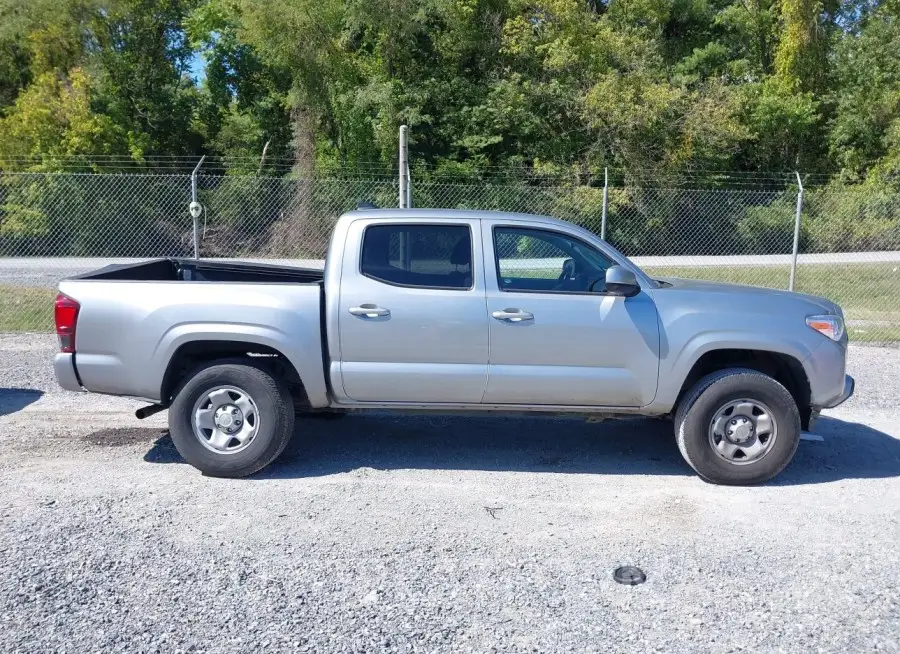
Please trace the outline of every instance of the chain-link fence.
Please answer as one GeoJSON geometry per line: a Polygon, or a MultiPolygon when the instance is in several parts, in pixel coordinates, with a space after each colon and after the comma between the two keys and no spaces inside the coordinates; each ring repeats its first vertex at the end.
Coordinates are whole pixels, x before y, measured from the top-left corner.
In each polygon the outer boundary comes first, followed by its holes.
{"type": "MultiPolygon", "coordinates": [[[[498,210],[550,215],[573,222],[599,233],[605,228],[606,238],[651,273],[783,288],[789,285],[798,188],[669,188],[646,185],[607,187],[590,183],[466,182],[437,179],[413,182],[412,197],[415,206],[498,210]]],[[[61,278],[96,268],[112,260],[193,255],[193,227],[187,208],[192,195],[190,174],[81,174],[17,173],[0,175],[0,332],[51,330],[53,289],[61,278]]],[[[222,174],[197,176],[198,198],[205,209],[199,220],[199,250],[202,257],[296,260],[306,265],[321,264],[336,217],[364,201],[387,207],[398,205],[397,177],[351,175],[270,177],[222,174]]],[[[851,340],[900,342],[900,195],[883,191],[806,189],[802,204],[795,290],[830,297],[845,308],[851,340]]]]}

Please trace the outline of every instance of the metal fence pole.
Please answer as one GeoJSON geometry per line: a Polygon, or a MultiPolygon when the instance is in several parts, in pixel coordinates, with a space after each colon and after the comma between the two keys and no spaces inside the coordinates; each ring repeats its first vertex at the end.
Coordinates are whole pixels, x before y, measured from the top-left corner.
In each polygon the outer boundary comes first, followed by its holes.
{"type": "Polygon", "coordinates": [[[200,239],[199,228],[199,219],[202,212],[202,208],[199,204],[197,198],[197,174],[205,159],[205,155],[203,155],[191,174],[191,189],[192,199],[190,207],[190,212],[193,222],[193,236],[194,258],[199,260],[199,243],[200,239]]]}
{"type": "Polygon", "coordinates": [[[409,156],[407,151],[406,171],[407,189],[406,200],[406,208],[412,208],[412,184],[410,168],[409,156]]]}
{"type": "Polygon", "coordinates": [[[792,259],[790,271],[789,286],[790,291],[794,290],[799,244],[801,218],[804,190],[799,172],[795,172],[799,188],[797,200],[794,231],[792,253],[792,259]]]}
{"type": "Polygon", "coordinates": [[[402,125],[399,130],[399,168],[398,172],[399,180],[399,199],[398,197],[399,208],[408,208],[408,147],[408,126],[402,125]]]}
{"type": "Polygon", "coordinates": [[[604,185],[602,199],[601,234],[600,232],[601,240],[605,240],[607,218],[608,196],[608,168],[604,168],[604,185]]]}

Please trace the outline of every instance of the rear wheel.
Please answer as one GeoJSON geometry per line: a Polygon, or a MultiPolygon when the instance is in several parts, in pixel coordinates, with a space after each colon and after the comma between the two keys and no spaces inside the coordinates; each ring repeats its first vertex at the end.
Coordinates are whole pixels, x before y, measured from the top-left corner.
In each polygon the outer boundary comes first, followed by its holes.
{"type": "Polygon", "coordinates": [[[794,399],[784,386],[771,377],[753,370],[736,368],[719,371],[703,378],[689,391],[679,406],[675,418],[675,432],[678,446],[687,463],[704,479],[712,483],[736,485],[761,483],[774,477],[786,467],[796,452],[800,434],[800,415],[794,399]]]}
{"type": "Polygon", "coordinates": [[[267,371],[251,363],[220,362],[213,362],[194,370],[181,385],[169,410],[169,427],[174,444],[185,460],[205,474],[220,477],[243,477],[259,471],[277,458],[289,442],[294,427],[294,412],[291,394],[283,382],[275,378],[267,371]]]}

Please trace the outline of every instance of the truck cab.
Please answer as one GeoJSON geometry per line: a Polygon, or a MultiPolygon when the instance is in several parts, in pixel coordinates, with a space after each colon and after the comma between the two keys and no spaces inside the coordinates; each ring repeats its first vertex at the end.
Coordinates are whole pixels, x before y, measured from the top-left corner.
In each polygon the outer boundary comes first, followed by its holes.
{"type": "Polygon", "coordinates": [[[336,230],[326,268],[326,315],[329,337],[330,380],[336,401],[347,404],[392,402],[407,405],[423,404],[567,407],[639,407],[651,404],[656,393],[659,358],[659,319],[650,293],[656,284],[592,235],[566,223],[546,218],[505,214],[487,218],[463,212],[414,211],[399,215],[395,212],[358,212],[344,217],[336,230]],[[637,281],[626,304],[622,291],[605,289],[607,269],[625,265],[637,281]]]}

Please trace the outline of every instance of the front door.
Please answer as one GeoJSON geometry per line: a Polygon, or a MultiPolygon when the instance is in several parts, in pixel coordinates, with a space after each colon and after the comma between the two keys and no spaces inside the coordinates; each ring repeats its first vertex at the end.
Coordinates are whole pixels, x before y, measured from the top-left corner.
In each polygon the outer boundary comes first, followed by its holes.
{"type": "Polygon", "coordinates": [[[493,404],[539,404],[577,406],[635,407],[650,404],[656,393],[659,353],[659,332],[656,308],[646,289],[630,299],[604,294],[604,273],[614,261],[584,239],[542,224],[525,226],[499,221],[482,221],[482,237],[485,243],[486,290],[490,332],[489,378],[483,402],[493,404]]]}
{"type": "Polygon", "coordinates": [[[484,273],[481,263],[481,237],[479,220],[441,221],[365,220],[352,222],[346,241],[340,288],[339,323],[341,383],[347,399],[365,402],[441,403],[479,403],[486,385],[488,353],[488,321],[485,311],[484,273]]]}

